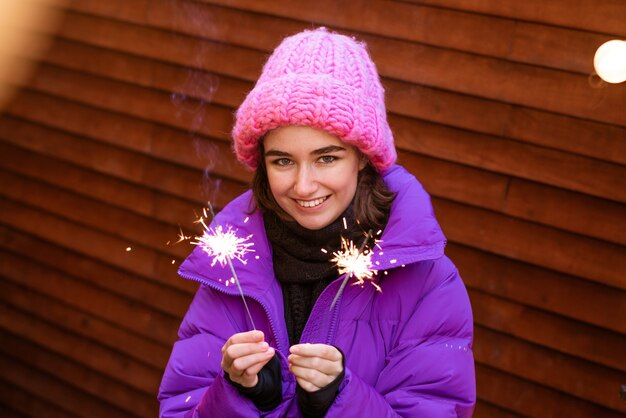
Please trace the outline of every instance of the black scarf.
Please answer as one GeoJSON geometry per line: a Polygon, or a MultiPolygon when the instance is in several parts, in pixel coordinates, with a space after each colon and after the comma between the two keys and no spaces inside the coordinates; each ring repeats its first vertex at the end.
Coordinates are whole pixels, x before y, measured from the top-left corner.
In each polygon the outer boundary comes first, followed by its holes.
{"type": "Polygon", "coordinates": [[[265,229],[273,250],[273,260],[274,272],[282,287],[285,310],[285,316],[290,345],[299,343],[302,332],[315,302],[327,285],[339,276],[335,264],[329,261],[332,257],[332,253],[340,249],[341,241],[341,236],[351,239],[357,239],[362,235],[360,229],[356,224],[351,205],[339,218],[329,225],[319,230],[309,230],[292,221],[288,222],[281,219],[273,212],[265,212],[264,217],[265,229]],[[344,228],[344,219],[348,229],[344,228]]]}

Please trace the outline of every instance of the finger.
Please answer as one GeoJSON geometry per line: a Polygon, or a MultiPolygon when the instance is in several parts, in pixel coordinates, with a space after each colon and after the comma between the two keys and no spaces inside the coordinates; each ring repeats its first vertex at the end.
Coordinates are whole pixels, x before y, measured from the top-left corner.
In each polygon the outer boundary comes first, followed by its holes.
{"type": "Polygon", "coordinates": [[[258,374],[265,365],[271,360],[274,355],[274,352],[272,348],[272,352],[268,352],[268,356],[266,360],[261,361],[247,368],[244,373],[248,375],[253,375],[258,374]]]}
{"type": "Polygon", "coordinates": [[[240,333],[234,334],[228,339],[224,345],[223,350],[229,346],[234,344],[249,343],[260,342],[264,340],[264,336],[263,332],[258,330],[253,330],[255,331],[251,331],[240,333]]]}
{"type": "Polygon", "coordinates": [[[324,387],[333,381],[334,379],[318,370],[300,367],[301,366],[290,365],[289,369],[294,376],[309,382],[319,388],[324,387]]]}
{"type": "Polygon", "coordinates": [[[304,379],[296,377],[297,382],[299,386],[303,389],[308,392],[314,392],[319,390],[321,389],[310,382],[304,379]]]}
{"type": "Polygon", "coordinates": [[[332,361],[318,357],[304,357],[293,354],[291,354],[288,358],[289,363],[301,367],[308,368],[317,370],[325,374],[335,376],[339,375],[343,369],[341,361],[332,361]]]}
{"type": "Polygon", "coordinates": [[[260,343],[248,343],[232,345],[226,348],[223,352],[221,364],[222,369],[228,372],[232,371],[233,363],[236,359],[254,354],[267,352],[270,348],[264,341],[260,343]]]}
{"type": "Polygon", "coordinates": [[[240,357],[233,360],[230,368],[226,370],[230,375],[231,372],[237,376],[241,376],[247,369],[258,363],[264,363],[268,361],[273,355],[273,351],[267,351],[265,352],[252,354],[247,356],[240,357]]]}
{"type": "Polygon", "coordinates": [[[231,360],[231,361],[237,358],[253,354],[267,351],[269,347],[268,343],[264,342],[233,344],[226,348],[223,354],[223,357],[231,360]]]}
{"type": "Polygon", "coordinates": [[[290,347],[290,353],[305,357],[320,357],[328,360],[335,361],[341,360],[342,358],[341,352],[333,346],[324,344],[298,344],[290,347]]]}

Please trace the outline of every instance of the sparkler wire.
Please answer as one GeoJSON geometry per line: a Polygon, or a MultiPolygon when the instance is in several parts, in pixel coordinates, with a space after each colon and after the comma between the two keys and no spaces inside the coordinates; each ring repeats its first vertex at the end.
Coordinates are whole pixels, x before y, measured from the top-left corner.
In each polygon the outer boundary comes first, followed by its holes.
{"type": "MultiPolygon", "coordinates": [[[[226,255],[226,259],[231,271],[233,277],[237,286],[238,290],[243,302],[246,312],[254,330],[257,330],[253,320],[245,298],[239,281],[230,256],[226,255]]],[[[208,205],[212,218],[215,219],[215,213],[212,206],[209,201],[208,205]]]]}

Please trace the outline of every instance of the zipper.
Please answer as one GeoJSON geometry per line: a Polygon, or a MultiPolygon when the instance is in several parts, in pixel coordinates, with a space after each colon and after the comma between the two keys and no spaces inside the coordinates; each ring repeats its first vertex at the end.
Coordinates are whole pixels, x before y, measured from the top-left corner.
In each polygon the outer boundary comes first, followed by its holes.
{"type": "MultiPolygon", "coordinates": [[[[178,274],[183,278],[195,281],[200,283],[212,289],[220,292],[227,295],[232,296],[240,296],[239,292],[231,292],[217,285],[198,276],[183,273],[179,272],[178,274]]],[[[276,340],[277,349],[282,352],[281,342],[276,331],[276,327],[267,307],[261,300],[251,295],[246,295],[244,292],[244,297],[247,297],[255,301],[261,305],[269,321],[270,329],[272,331],[275,342],[276,340]]]]}

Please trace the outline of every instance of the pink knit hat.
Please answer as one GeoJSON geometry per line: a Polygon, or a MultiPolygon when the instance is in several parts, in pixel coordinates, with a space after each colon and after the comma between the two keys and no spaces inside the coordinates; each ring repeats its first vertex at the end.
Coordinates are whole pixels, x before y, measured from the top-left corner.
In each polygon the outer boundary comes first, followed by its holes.
{"type": "Polygon", "coordinates": [[[236,113],[236,121],[233,129],[234,149],[239,161],[253,169],[258,166],[259,154],[259,141],[269,130],[288,125],[308,126],[324,130],[355,146],[368,157],[372,164],[381,172],[392,166],[397,157],[392,134],[386,118],[384,91],[375,66],[368,54],[365,45],[349,37],[320,28],[315,30],[305,31],[284,39],[269,58],[255,86],[249,93],[236,113]]]}

